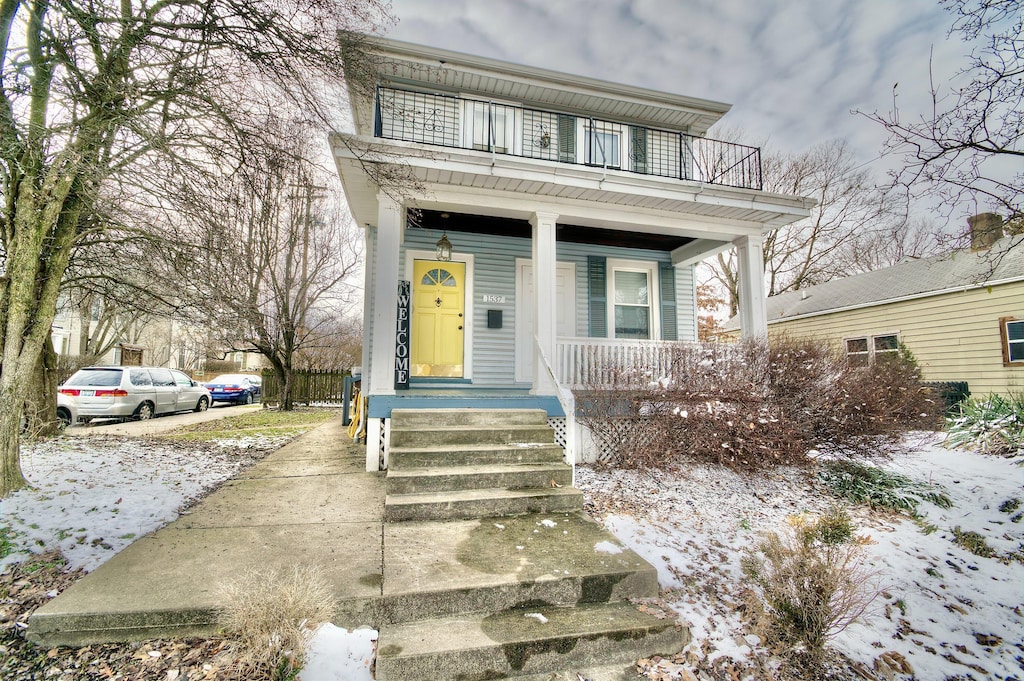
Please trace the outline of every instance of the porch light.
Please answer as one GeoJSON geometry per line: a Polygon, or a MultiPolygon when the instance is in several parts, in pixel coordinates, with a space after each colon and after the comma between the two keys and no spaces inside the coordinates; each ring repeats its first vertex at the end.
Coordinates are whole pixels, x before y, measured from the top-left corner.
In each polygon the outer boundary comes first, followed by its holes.
{"type": "Polygon", "coordinates": [[[446,224],[449,214],[442,212],[441,217],[445,224],[445,229],[443,234],[436,244],[436,258],[440,261],[450,261],[452,256],[452,245],[447,237],[446,228],[446,224]]]}

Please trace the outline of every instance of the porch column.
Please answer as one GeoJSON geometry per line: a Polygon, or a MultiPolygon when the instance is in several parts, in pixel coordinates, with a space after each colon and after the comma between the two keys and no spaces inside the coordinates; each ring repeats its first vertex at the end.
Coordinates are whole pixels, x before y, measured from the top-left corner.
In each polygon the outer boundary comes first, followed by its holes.
{"type": "Polygon", "coordinates": [[[739,313],[741,336],[745,338],[767,336],[767,319],[764,286],[764,270],[762,244],[762,235],[738,237],[733,242],[738,258],[739,313]]]}
{"type": "MultiPolygon", "coordinates": [[[[556,347],[557,309],[555,302],[557,287],[556,230],[557,213],[537,212],[530,219],[532,230],[533,311],[534,317],[533,322],[537,343],[549,362],[553,363],[556,347]]],[[[532,394],[555,394],[555,387],[541,359],[537,354],[537,346],[534,346],[533,377],[532,394]]]]}
{"type": "Polygon", "coordinates": [[[376,253],[366,255],[375,259],[373,270],[373,286],[368,320],[372,320],[369,395],[395,395],[394,383],[397,304],[397,284],[399,277],[399,252],[401,237],[402,216],[401,207],[396,201],[382,194],[379,198],[378,221],[374,243],[376,253]]]}

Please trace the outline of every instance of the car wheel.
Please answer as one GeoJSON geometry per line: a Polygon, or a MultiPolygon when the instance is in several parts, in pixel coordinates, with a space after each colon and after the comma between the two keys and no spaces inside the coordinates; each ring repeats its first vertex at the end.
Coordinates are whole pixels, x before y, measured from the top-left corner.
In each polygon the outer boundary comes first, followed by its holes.
{"type": "Polygon", "coordinates": [[[67,409],[59,408],[56,413],[59,428],[64,429],[71,425],[71,414],[67,409]]]}
{"type": "Polygon", "coordinates": [[[199,400],[194,410],[196,412],[204,412],[210,407],[209,400],[204,396],[199,399],[199,400]]]}
{"type": "Polygon", "coordinates": [[[143,402],[136,410],[134,416],[136,420],[148,420],[152,418],[153,414],[153,406],[148,402],[143,402]]]}
{"type": "Polygon", "coordinates": [[[253,397],[252,393],[247,392],[245,397],[244,400],[244,404],[249,405],[253,404],[253,397]]]}

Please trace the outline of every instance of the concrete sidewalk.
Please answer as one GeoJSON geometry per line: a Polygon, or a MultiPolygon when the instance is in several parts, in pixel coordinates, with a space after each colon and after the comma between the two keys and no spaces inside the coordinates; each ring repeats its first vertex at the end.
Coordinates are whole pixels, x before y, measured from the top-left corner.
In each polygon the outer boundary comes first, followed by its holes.
{"type": "Polygon", "coordinates": [[[222,406],[216,405],[203,412],[185,412],[160,416],[142,421],[99,420],[84,424],[79,424],[66,428],[64,433],[69,436],[113,435],[139,437],[171,432],[181,427],[225,418],[262,409],[260,403],[251,405],[230,405],[222,406]]]}
{"type": "MultiPolygon", "coordinates": [[[[348,440],[338,418],[309,432],[228,482],[174,522],[142,538],[35,612],[29,621],[28,638],[42,645],[82,645],[102,641],[210,634],[216,630],[216,612],[225,604],[219,590],[250,568],[289,568],[298,565],[319,569],[336,593],[339,615],[334,622],[349,627],[374,623],[380,606],[383,574],[383,517],[385,490],[383,473],[365,473],[365,449],[348,440]]],[[[157,426],[158,420],[123,425],[128,426],[157,426]]]]}

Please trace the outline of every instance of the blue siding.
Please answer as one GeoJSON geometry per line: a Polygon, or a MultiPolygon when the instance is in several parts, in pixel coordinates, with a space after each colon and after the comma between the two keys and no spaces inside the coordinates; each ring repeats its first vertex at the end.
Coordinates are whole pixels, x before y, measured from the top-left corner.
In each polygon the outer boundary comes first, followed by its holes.
{"type": "MultiPolygon", "coordinates": [[[[516,258],[532,258],[531,239],[456,232],[449,235],[455,253],[474,254],[473,277],[473,300],[466,308],[472,310],[473,334],[473,383],[477,385],[510,386],[514,384],[515,324],[515,288],[516,258]],[[487,329],[487,309],[501,309],[503,316],[503,328],[487,329]],[[483,294],[503,295],[506,301],[502,304],[482,303],[483,294]]],[[[598,255],[608,258],[663,262],[671,262],[669,252],[573,243],[557,242],[557,260],[576,264],[576,336],[588,336],[589,321],[588,316],[587,255],[598,255]]],[[[693,300],[692,267],[676,271],[677,315],[680,339],[695,338],[696,334],[686,329],[691,323],[693,300]]],[[[433,252],[441,231],[410,227],[406,232],[400,260],[400,271],[404,273],[407,250],[433,252]]]]}

